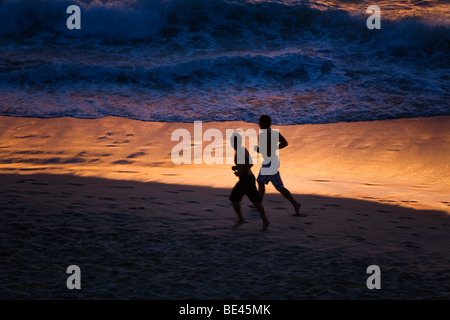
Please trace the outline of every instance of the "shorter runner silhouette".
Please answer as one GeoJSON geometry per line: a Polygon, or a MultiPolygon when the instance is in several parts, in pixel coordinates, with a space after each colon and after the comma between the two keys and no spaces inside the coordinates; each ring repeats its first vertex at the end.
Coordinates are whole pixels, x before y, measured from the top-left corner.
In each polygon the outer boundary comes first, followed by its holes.
{"type": "Polygon", "coordinates": [[[234,227],[236,228],[245,223],[245,221],[242,215],[240,203],[244,195],[248,197],[260,214],[263,222],[262,230],[266,231],[270,223],[266,216],[264,208],[261,203],[261,199],[255,183],[255,177],[250,169],[253,165],[248,150],[242,146],[242,138],[240,134],[235,132],[231,137],[231,143],[235,151],[235,155],[234,159],[235,165],[231,168],[239,179],[232,191],[230,197],[233,207],[238,217],[238,220],[234,227]]]}

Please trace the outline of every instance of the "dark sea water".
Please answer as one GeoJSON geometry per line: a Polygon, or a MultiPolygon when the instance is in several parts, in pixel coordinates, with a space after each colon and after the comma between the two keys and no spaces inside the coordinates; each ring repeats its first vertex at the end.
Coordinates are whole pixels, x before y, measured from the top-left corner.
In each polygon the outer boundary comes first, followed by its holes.
{"type": "Polygon", "coordinates": [[[359,1],[346,0],[320,1],[156,0],[103,1],[21,0],[0,0],[0,115],[50,117],[71,116],[85,118],[95,118],[111,115],[151,121],[212,121],[241,120],[255,122],[262,113],[269,113],[277,124],[323,123],[443,115],[450,115],[450,0],[359,1]],[[81,30],[68,30],[66,9],[72,3],[81,7],[81,30]],[[381,30],[368,30],[366,8],[373,3],[381,8],[381,30]]]}

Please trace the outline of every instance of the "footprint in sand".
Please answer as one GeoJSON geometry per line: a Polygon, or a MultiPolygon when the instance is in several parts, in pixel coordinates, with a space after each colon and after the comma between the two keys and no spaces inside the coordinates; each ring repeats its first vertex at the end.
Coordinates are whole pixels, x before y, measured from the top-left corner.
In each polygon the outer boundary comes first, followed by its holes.
{"type": "Polygon", "coordinates": [[[84,184],[73,183],[69,183],[69,185],[76,186],[84,186],[84,184]]]}
{"type": "Polygon", "coordinates": [[[196,215],[194,214],[184,212],[179,214],[182,214],[180,215],[187,216],[191,216],[196,217],[196,215]]]}
{"type": "Polygon", "coordinates": [[[129,209],[134,210],[145,210],[145,207],[129,207],[129,209]]]}
{"type": "Polygon", "coordinates": [[[276,207],[273,209],[278,210],[284,210],[287,208],[283,207],[276,207]]]}
{"type": "Polygon", "coordinates": [[[177,191],[184,192],[193,192],[193,190],[185,189],[180,189],[177,191]]]}
{"type": "Polygon", "coordinates": [[[394,213],[392,211],[386,210],[376,210],[377,212],[384,213],[394,213]]]}
{"type": "Polygon", "coordinates": [[[357,241],[364,241],[367,240],[363,237],[358,235],[352,236],[354,235],[347,235],[345,236],[353,239],[357,241]]]}
{"type": "Polygon", "coordinates": [[[268,200],[268,202],[275,203],[282,203],[282,201],[274,200],[268,200]]]}
{"type": "Polygon", "coordinates": [[[28,135],[24,136],[17,136],[13,138],[20,139],[26,139],[30,138],[37,137],[36,135],[28,135]]]}
{"type": "Polygon", "coordinates": [[[168,193],[177,194],[180,192],[176,191],[172,191],[168,190],[170,191],[165,191],[168,193]]]}
{"type": "Polygon", "coordinates": [[[75,206],[88,206],[88,204],[87,203],[79,202],[72,202],[71,204],[75,206]]]}
{"type": "Polygon", "coordinates": [[[81,158],[72,158],[68,159],[62,162],[65,164],[69,164],[82,163],[86,162],[86,160],[81,158]]]}
{"type": "Polygon", "coordinates": [[[203,211],[210,212],[214,212],[214,210],[212,209],[206,209],[203,211]]]}
{"type": "Polygon", "coordinates": [[[138,152],[134,153],[128,156],[127,158],[135,158],[146,155],[146,153],[144,152],[138,152]]]}
{"type": "Polygon", "coordinates": [[[411,227],[403,226],[396,226],[396,228],[401,229],[406,229],[404,230],[411,229],[411,227]]]}
{"type": "Polygon", "coordinates": [[[118,160],[111,163],[114,164],[126,164],[124,165],[128,164],[132,164],[133,162],[134,161],[122,160],[118,160]]]}
{"type": "Polygon", "coordinates": [[[31,155],[44,154],[44,152],[42,151],[26,150],[24,151],[16,151],[11,153],[14,154],[24,154],[31,155]]]}
{"type": "Polygon", "coordinates": [[[323,206],[328,207],[340,207],[340,205],[338,204],[326,204],[323,206]]]}
{"type": "Polygon", "coordinates": [[[420,245],[417,244],[412,242],[403,242],[403,245],[408,248],[419,249],[420,249],[420,245]]]}
{"type": "Polygon", "coordinates": [[[31,182],[38,181],[34,179],[22,179],[24,180],[19,180],[15,183],[20,183],[31,182]]]}
{"type": "Polygon", "coordinates": [[[186,201],[186,203],[194,204],[198,204],[199,202],[191,200],[192,201],[186,201]]]}
{"type": "Polygon", "coordinates": [[[134,189],[134,187],[128,186],[110,186],[110,188],[126,189],[134,189]]]}
{"type": "Polygon", "coordinates": [[[101,136],[96,139],[98,140],[102,140],[111,139],[105,136],[101,136]]]}

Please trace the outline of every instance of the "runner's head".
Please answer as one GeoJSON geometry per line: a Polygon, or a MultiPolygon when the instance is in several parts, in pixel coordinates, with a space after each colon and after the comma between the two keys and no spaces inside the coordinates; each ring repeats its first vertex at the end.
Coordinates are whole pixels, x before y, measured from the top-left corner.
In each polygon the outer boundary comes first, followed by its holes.
{"type": "Polygon", "coordinates": [[[261,129],[269,129],[271,125],[271,117],[268,115],[262,115],[259,120],[259,125],[261,129]]]}

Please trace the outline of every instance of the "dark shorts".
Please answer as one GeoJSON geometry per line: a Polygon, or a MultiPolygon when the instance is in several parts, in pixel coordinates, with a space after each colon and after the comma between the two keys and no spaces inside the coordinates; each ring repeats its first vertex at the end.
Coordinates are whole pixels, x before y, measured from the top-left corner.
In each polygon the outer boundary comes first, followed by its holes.
{"type": "MultiPolygon", "coordinates": [[[[280,176],[279,172],[273,175],[262,175],[260,169],[260,172],[257,178],[257,181],[262,183],[267,184],[270,182],[274,185],[277,190],[279,190],[283,188],[284,186],[280,176]]],[[[266,165],[261,166],[264,167],[270,167],[270,163],[266,165]]]]}
{"type": "Polygon", "coordinates": [[[239,180],[233,189],[230,196],[230,200],[240,202],[245,194],[249,198],[252,203],[261,203],[261,199],[255,183],[255,178],[253,174],[248,175],[239,177],[239,180]]]}

